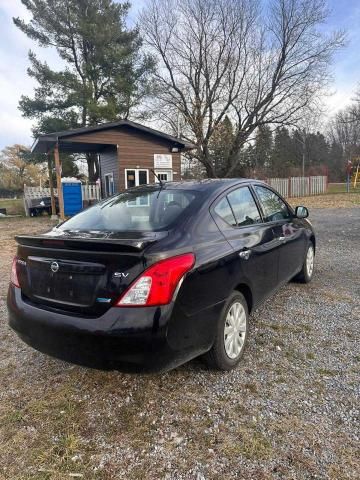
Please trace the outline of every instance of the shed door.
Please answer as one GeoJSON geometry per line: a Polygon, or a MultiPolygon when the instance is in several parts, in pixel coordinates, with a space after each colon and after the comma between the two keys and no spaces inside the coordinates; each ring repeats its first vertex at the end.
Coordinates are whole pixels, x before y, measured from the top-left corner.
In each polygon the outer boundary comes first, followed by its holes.
{"type": "Polygon", "coordinates": [[[149,182],[149,171],[146,169],[126,169],[125,174],[125,181],[126,179],[125,187],[127,188],[131,188],[136,186],[148,184],[149,182]]]}

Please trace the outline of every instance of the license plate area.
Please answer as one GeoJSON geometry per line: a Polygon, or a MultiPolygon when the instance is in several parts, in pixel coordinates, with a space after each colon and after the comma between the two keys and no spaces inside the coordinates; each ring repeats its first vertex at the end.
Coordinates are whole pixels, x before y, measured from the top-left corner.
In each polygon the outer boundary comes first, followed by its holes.
{"type": "Polygon", "coordinates": [[[27,261],[29,280],[31,295],[39,300],[45,300],[58,303],[83,307],[90,307],[95,301],[97,291],[104,276],[105,270],[105,266],[101,264],[53,259],[38,257],[28,257],[27,261]]]}

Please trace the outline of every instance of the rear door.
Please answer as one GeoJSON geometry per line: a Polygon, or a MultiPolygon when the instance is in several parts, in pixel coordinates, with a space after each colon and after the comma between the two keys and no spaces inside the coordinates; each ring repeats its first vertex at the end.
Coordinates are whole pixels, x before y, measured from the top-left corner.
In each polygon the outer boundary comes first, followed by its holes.
{"type": "Polygon", "coordinates": [[[304,258],[306,243],[306,235],[302,224],[296,219],[288,206],[282,198],[271,189],[261,185],[254,185],[253,187],[263,212],[264,222],[273,229],[276,245],[279,251],[279,267],[278,276],[279,282],[285,282],[291,279],[300,269],[304,258]]]}
{"type": "Polygon", "coordinates": [[[272,227],[263,222],[257,205],[249,186],[241,186],[228,192],[216,201],[212,208],[212,214],[219,228],[234,250],[234,285],[244,282],[252,289],[254,303],[258,303],[271,293],[277,287],[278,253],[272,227]]]}

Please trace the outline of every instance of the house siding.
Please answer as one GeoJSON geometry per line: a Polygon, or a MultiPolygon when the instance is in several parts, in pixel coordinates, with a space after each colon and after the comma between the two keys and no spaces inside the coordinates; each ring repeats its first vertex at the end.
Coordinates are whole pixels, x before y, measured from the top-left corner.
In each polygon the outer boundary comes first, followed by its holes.
{"type": "Polygon", "coordinates": [[[124,128],[119,134],[119,147],[118,151],[119,161],[119,181],[120,189],[125,189],[125,170],[134,168],[149,169],[149,182],[154,184],[155,178],[150,169],[154,169],[154,154],[172,154],[172,172],[174,181],[181,179],[181,170],[180,153],[171,153],[172,144],[159,138],[146,134],[130,131],[124,128]]]}
{"type": "Polygon", "coordinates": [[[115,192],[119,192],[119,171],[118,162],[117,147],[111,146],[112,147],[107,147],[101,152],[100,157],[101,184],[102,191],[102,195],[105,196],[105,175],[113,172],[114,184],[114,188],[115,192]]]}

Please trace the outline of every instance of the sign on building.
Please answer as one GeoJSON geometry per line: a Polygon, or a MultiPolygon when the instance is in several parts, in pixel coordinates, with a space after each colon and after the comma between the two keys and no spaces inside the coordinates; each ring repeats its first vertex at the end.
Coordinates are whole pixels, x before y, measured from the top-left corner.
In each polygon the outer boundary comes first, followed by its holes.
{"type": "Polygon", "coordinates": [[[172,155],[170,154],[154,154],[154,168],[157,169],[171,169],[172,167],[172,155]]]}

